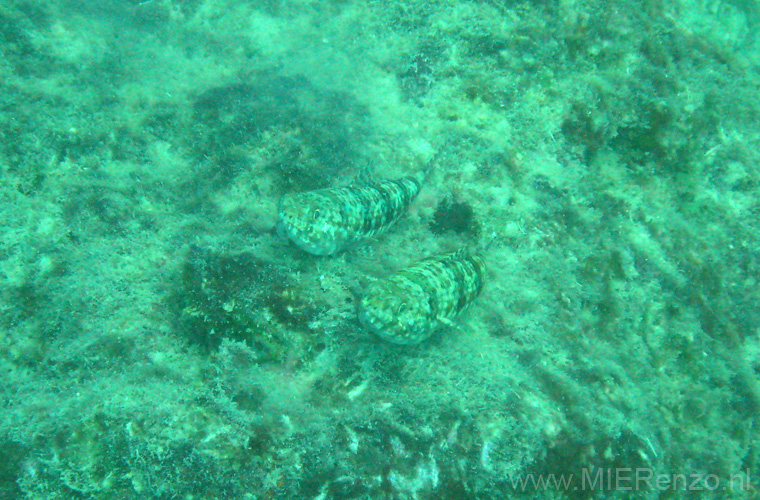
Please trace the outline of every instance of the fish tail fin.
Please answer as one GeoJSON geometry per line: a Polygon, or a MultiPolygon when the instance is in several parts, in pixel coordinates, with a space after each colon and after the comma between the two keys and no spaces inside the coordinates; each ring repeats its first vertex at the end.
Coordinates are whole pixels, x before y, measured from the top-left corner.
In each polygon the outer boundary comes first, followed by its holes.
{"type": "MultiPolygon", "coordinates": [[[[430,157],[424,162],[419,172],[415,177],[421,186],[427,184],[430,179],[436,171],[438,167],[442,162],[442,161],[454,148],[452,147],[455,142],[451,139],[446,139],[438,149],[434,151],[430,157]]],[[[431,146],[428,151],[433,148],[431,146]]]]}

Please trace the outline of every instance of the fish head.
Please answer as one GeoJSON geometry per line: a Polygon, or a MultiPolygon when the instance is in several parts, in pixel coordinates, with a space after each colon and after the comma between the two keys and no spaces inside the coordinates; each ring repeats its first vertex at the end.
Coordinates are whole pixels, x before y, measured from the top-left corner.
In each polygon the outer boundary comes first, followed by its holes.
{"type": "Polygon", "coordinates": [[[281,200],[278,211],[277,230],[280,235],[290,240],[300,248],[311,254],[321,256],[332,255],[343,249],[347,244],[347,236],[341,211],[337,209],[332,202],[317,191],[283,196],[281,200]]]}
{"type": "Polygon", "coordinates": [[[417,287],[407,286],[402,281],[391,279],[375,283],[366,293],[359,304],[359,318],[364,327],[382,339],[396,344],[407,345],[417,344],[428,338],[433,332],[436,322],[428,298],[417,287]]]}

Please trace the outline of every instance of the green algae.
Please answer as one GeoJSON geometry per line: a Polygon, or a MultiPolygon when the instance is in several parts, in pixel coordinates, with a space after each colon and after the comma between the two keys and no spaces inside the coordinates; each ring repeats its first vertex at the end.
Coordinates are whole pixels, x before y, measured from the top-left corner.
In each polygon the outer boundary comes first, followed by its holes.
{"type": "Polygon", "coordinates": [[[170,301],[175,312],[177,328],[187,342],[198,345],[206,352],[214,351],[225,341],[244,342],[255,354],[256,359],[263,363],[283,363],[288,359],[297,359],[299,363],[307,362],[310,356],[317,354],[315,346],[323,341],[310,325],[316,321],[319,311],[306,290],[299,289],[281,266],[259,260],[252,254],[218,255],[192,247],[182,268],[177,288],[170,301]]]}

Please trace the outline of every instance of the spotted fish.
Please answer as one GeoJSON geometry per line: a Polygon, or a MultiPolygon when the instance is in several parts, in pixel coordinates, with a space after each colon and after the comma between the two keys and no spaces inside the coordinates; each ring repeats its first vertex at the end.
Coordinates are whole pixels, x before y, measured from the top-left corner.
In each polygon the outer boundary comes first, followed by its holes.
{"type": "Polygon", "coordinates": [[[456,252],[425,259],[412,267],[374,283],[363,297],[359,305],[359,319],[366,328],[381,338],[396,344],[416,344],[429,338],[440,324],[451,324],[453,319],[466,308],[480,293],[485,279],[485,266],[481,256],[466,249],[462,249],[456,252]]]}
{"type": "Polygon", "coordinates": [[[293,241],[298,247],[311,254],[323,256],[335,254],[354,244],[361,242],[386,230],[403,215],[420,190],[420,182],[411,176],[394,180],[389,180],[346,187],[326,189],[287,195],[283,197],[280,203],[277,224],[278,232],[293,241]]]}

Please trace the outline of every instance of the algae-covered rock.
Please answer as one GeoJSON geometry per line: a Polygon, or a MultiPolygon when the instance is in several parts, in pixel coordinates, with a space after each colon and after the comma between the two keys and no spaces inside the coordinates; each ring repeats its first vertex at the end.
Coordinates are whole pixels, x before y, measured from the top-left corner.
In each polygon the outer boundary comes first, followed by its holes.
{"type": "Polygon", "coordinates": [[[214,351],[226,340],[243,342],[255,353],[256,361],[264,363],[282,363],[289,359],[301,362],[315,355],[319,344],[324,345],[324,340],[311,324],[319,313],[319,306],[313,302],[309,293],[291,276],[286,267],[262,260],[249,253],[232,254],[218,253],[193,248],[188,252],[173,298],[178,331],[183,338],[207,351],[214,351]]]}

